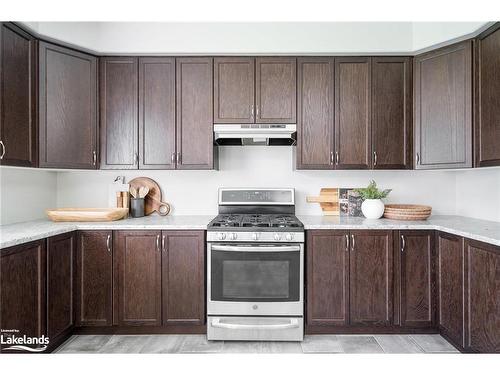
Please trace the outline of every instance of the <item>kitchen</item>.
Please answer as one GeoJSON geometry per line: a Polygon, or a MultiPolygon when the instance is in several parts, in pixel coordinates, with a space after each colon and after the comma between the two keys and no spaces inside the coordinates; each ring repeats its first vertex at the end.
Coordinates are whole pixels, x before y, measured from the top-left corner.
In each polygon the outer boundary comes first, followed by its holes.
{"type": "Polygon", "coordinates": [[[2,354],[17,352],[73,353],[500,353],[500,147],[500,101],[500,22],[405,22],[263,25],[258,35],[273,35],[274,43],[263,44],[245,36],[246,24],[192,24],[101,22],[29,22],[0,23],[1,105],[0,327],[2,331],[2,354]],[[286,31],[297,36],[301,29],[318,42],[279,36],[286,31]],[[188,36],[199,28],[211,31],[193,42],[188,36]],[[232,29],[241,38],[235,42],[220,37],[232,29]],[[44,338],[47,342],[22,342],[15,337],[44,338]],[[355,34],[348,47],[341,39],[348,32],[355,34]]]}

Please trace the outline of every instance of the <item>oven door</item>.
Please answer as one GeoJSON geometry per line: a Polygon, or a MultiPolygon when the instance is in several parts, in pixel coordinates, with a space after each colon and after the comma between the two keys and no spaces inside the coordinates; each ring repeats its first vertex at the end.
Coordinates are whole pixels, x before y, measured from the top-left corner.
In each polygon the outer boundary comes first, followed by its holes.
{"type": "Polygon", "coordinates": [[[271,244],[221,244],[209,243],[207,250],[208,271],[207,294],[208,299],[207,306],[207,315],[239,315],[247,316],[258,315],[279,316],[284,315],[303,316],[303,271],[304,265],[302,244],[277,245],[271,244]]]}

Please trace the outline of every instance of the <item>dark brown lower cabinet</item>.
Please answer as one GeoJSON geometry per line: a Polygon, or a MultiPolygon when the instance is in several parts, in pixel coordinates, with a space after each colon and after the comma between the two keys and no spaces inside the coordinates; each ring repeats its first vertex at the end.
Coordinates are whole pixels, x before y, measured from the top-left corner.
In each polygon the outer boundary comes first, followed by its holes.
{"type": "Polygon", "coordinates": [[[466,291],[465,295],[466,313],[465,349],[468,351],[486,353],[500,353],[500,247],[487,244],[472,240],[465,240],[465,254],[466,260],[465,275],[466,291]]]}
{"type": "Polygon", "coordinates": [[[70,332],[74,325],[74,272],[75,250],[75,239],[74,232],[71,232],[48,238],[47,243],[47,333],[52,343],[59,340],[70,332]]]}
{"type": "MultiPolygon", "coordinates": [[[[0,250],[0,330],[18,330],[13,334],[17,337],[25,335],[31,337],[39,337],[46,334],[46,305],[45,301],[46,271],[46,248],[45,239],[0,250]]],[[[8,345],[2,345],[0,349],[4,350],[8,345]]]]}
{"type": "Polygon", "coordinates": [[[203,231],[163,231],[162,236],[162,285],[163,325],[203,325],[205,321],[205,251],[205,237],[203,231]]]}
{"type": "Polygon", "coordinates": [[[307,311],[306,316],[308,326],[343,326],[348,324],[349,302],[349,231],[335,230],[314,230],[307,232],[307,249],[306,253],[307,275],[306,279],[307,291],[307,311]]]}
{"type": "Polygon", "coordinates": [[[78,233],[77,238],[76,267],[76,290],[75,294],[76,322],[76,326],[112,326],[112,293],[113,289],[112,276],[113,261],[112,248],[112,231],[83,231],[78,233]]]}
{"type": "Polygon", "coordinates": [[[350,284],[349,290],[350,312],[350,325],[388,326],[393,322],[393,246],[392,231],[378,230],[356,230],[350,232],[350,268],[349,272],[350,284]]]}
{"type": "Polygon", "coordinates": [[[434,264],[434,232],[422,230],[407,230],[405,231],[400,231],[397,239],[396,258],[398,261],[399,280],[395,281],[399,284],[399,300],[400,324],[405,327],[431,327],[435,326],[435,287],[434,264]]]}
{"type": "Polygon", "coordinates": [[[439,313],[438,320],[440,333],[457,346],[463,348],[464,342],[464,276],[463,272],[464,268],[464,241],[462,237],[457,236],[441,232],[436,235],[437,241],[437,265],[438,309],[439,313]]]}
{"type": "Polygon", "coordinates": [[[146,231],[116,231],[113,238],[114,250],[114,315],[113,319],[114,325],[123,326],[161,326],[161,320],[161,231],[144,230],[146,231]]]}

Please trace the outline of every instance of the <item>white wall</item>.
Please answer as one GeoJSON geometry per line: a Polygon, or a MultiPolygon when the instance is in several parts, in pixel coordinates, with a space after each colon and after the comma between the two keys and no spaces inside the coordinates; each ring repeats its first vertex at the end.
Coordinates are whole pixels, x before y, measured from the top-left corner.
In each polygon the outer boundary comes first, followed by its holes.
{"type": "Polygon", "coordinates": [[[108,184],[112,182],[117,175],[125,175],[129,179],[139,176],[151,177],[159,183],[163,191],[164,200],[172,204],[174,215],[197,214],[217,214],[217,188],[222,187],[292,187],[296,189],[296,209],[298,214],[322,214],[318,204],[310,204],[305,202],[306,195],[318,195],[320,187],[359,187],[367,185],[370,179],[374,178],[381,188],[394,188],[387,201],[401,203],[419,203],[432,205],[436,214],[455,214],[455,176],[453,172],[420,171],[296,171],[292,170],[293,160],[292,147],[256,147],[224,147],[220,149],[220,171],[75,171],[58,173],[58,189],[57,206],[100,206],[107,205],[108,184]]]}
{"type": "Polygon", "coordinates": [[[466,36],[467,36],[488,25],[484,22],[415,22],[412,24],[413,30],[413,50],[415,51],[419,50],[448,41],[466,36]]]}
{"type": "Polygon", "coordinates": [[[362,54],[407,53],[471,33],[482,26],[486,22],[422,22],[418,23],[406,22],[288,22],[276,23],[270,22],[214,23],[130,22],[29,22],[24,24],[44,36],[100,53],[113,54],[172,54],[176,55],[191,54],[323,54],[362,54]]]}
{"type": "Polygon", "coordinates": [[[457,214],[476,218],[496,221],[500,222],[500,167],[495,168],[488,168],[474,169],[456,172],[456,210],[457,214]]]}
{"type": "Polygon", "coordinates": [[[57,185],[57,173],[40,169],[0,167],[0,225],[8,224],[44,218],[46,209],[56,207],[57,185]]]}

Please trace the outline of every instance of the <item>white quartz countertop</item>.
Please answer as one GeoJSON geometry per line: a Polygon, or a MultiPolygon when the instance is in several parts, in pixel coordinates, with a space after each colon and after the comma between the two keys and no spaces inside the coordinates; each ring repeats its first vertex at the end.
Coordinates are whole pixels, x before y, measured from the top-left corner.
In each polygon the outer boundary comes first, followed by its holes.
{"type": "Polygon", "coordinates": [[[143,229],[158,230],[206,230],[208,224],[215,216],[188,215],[182,216],[166,216],[152,215],[140,218],[130,218],[108,222],[53,222],[49,220],[39,220],[0,226],[0,249],[44,238],[76,230],[139,230],[143,229]]]}
{"type": "Polygon", "coordinates": [[[462,216],[444,215],[434,215],[424,221],[406,221],[386,219],[376,219],[376,220],[357,217],[319,216],[304,216],[298,215],[299,220],[303,223],[306,230],[321,229],[388,229],[392,230],[413,229],[424,229],[437,230],[500,246],[500,222],[489,221],[470,218],[462,216]]]}
{"type": "MultiPolygon", "coordinates": [[[[4,248],[76,230],[139,230],[143,229],[160,230],[205,230],[214,216],[169,216],[163,217],[156,215],[140,218],[133,218],[110,222],[91,222],[57,223],[47,220],[40,220],[0,226],[0,248],[4,248]]],[[[402,221],[385,219],[371,220],[363,218],[322,216],[312,216],[298,215],[299,220],[303,222],[306,230],[321,229],[433,229],[500,246],[500,222],[487,221],[458,216],[431,216],[427,221],[402,221]]]]}

